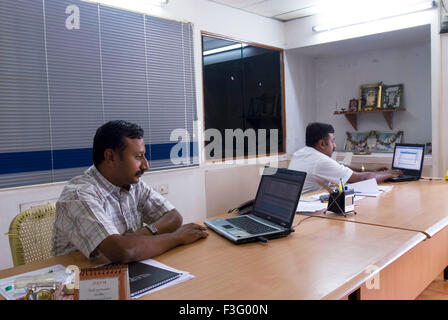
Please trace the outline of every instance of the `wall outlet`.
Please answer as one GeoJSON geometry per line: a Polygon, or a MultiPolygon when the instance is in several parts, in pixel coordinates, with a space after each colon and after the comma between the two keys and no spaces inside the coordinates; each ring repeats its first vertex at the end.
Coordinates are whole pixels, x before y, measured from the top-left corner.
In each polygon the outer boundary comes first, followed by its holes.
{"type": "Polygon", "coordinates": [[[168,184],[161,184],[157,185],[152,185],[151,187],[157,192],[162,195],[168,194],[169,192],[168,184]]]}
{"type": "Polygon", "coordinates": [[[168,194],[169,190],[168,188],[168,184],[162,184],[160,185],[159,186],[159,193],[163,195],[166,194],[168,194]]]}

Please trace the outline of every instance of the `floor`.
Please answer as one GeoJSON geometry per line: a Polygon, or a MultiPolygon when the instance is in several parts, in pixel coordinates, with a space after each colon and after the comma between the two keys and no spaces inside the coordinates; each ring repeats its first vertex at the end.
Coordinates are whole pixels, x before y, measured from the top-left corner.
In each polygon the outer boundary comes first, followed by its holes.
{"type": "Polygon", "coordinates": [[[441,273],[416,299],[417,300],[448,300],[448,282],[443,280],[443,273],[441,273]]]}

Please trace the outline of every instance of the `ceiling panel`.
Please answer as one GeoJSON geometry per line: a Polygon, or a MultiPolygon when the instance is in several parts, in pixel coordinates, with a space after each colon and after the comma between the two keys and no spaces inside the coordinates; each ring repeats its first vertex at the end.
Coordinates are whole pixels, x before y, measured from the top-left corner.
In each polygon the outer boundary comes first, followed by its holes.
{"type": "Polygon", "coordinates": [[[287,13],[312,6],[317,0],[269,0],[261,3],[255,4],[244,8],[244,10],[249,11],[253,13],[267,17],[274,17],[278,15],[287,13]]]}
{"type": "Polygon", "coordinates": [[[268,0],[209,0],[209,1],[225,5],[230,7],[237,8],[241,9],[258,3],[266,2],[268,0]]]}

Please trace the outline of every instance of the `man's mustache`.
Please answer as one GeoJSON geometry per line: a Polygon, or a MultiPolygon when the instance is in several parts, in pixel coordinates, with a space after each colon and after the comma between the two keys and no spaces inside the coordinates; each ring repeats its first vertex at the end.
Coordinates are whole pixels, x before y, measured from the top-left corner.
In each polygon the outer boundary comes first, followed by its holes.
{"type": "Polygon", "coordinates": [[[137,176],[142,176],[144,174],[145,170],[141,170],[137,172],[136,175],[137,176]]]}

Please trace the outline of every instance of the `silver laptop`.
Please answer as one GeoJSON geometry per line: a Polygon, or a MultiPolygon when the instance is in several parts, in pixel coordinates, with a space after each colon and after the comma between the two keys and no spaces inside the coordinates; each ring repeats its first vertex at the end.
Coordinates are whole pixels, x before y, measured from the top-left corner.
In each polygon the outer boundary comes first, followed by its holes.
{"type": "Polygon", "coordinates": [[[395,146],[392,164],[392,169],[398,169],[404,172],[403,174],[397,177],[389,179],[386,181],[396,182],[417,180],[421,178],[422,169],[423,165],[425,145],[423,144],[409,144],[397,143],[395,146]]]}
{"type": "Polygon", "coordinates": [[[259,185],[253,209],[251,214],[233,217],[208,220],[204,222],[206,226],[235,243],[237,244],[254,241],[266,241],[270,239],[286,236],[292,232],[292,225],[306,175],[306,173],[298,171],[281,168],[272,168],[266,167],[259,185]],[[266,174],[274,172],[276,174],[266,174]]]}

